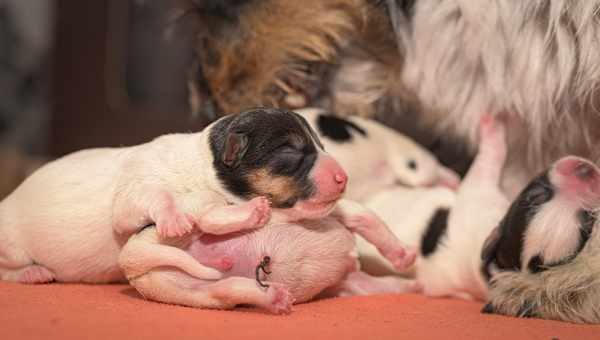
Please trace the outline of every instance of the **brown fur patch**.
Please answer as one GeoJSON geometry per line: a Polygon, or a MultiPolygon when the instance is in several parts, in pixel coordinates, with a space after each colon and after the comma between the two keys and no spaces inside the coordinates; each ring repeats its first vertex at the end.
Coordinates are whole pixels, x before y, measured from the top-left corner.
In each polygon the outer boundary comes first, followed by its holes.
{"type": "Polygon", "coordinates": [[[266,169],[259,169],[249,174],[248,177],[249,182],[254,192],[255,192],[260,196],[266,196],[270,200],[272,205],[276,207],[293,198],[300,196],[300,191],[295,181],[292,177],[280,176],[274,176],[266,169]]]}
{"type": "MultiPolygon", "coordinates": [[[[399,76],[402,59],[398,53],[389,20],[385,14],[384,7],[375,7],[366,0],[311,0],[299,2],[275,0],[249,2],[241,11],[237,22],[227,22],[197,10],[191,20],[195,22],[197,37],[196,54],[210,94],[202,96],[198,90],[205,87],[197,74],[192,72],[191,86],[194,90],[190,99],[196,112],[202,108],[197,103],[208,103],[208,97],[212,97],[221,113],[239,112],[250,107],[266,105],[270,106],[292,108],[294,102],[310,106],[316,105],[348,114],[370,115],[381,102],[378,97],[393,95],[395,104],[409,97],[399,85],[399,76]],[[360,63],[370,63],[368,72],[358,72],[337,82],[333,79],[356,61],[360,63]],[[367,89],[377,97],[360,95],[367,89]],[[343,95],[334,95],[339,90],[343,95]],[[222,28],[214,30],[215,25],[222,28]]],[[[186,1],[189,9],[194,7],[192,0],[186,1]]]]}

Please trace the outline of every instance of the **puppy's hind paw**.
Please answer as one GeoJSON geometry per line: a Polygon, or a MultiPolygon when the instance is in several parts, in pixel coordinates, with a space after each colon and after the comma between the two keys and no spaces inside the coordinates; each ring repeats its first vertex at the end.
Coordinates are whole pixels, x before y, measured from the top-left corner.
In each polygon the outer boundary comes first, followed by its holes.
{"type": "Polygon", "coordinates": [[[40,265],[31,265],[17,270],[5,272],[1,277],[3,280],[16,282],[28,284],[38,284],[49,283],[55,280],[55,275],[48,269],[40,265]]]}
{"type": "Polygon", "coordinates": [[[292,307],[295,300],[291,293],[289,291],[284,285],[278,284],[270,283],[267,293],[269,297],[270,302],[267,306],[269,311],[275,314],[288,314],[292,312],[292,307]]]}
{"type": "Polygon", "coordinates": [[[270,220],[271,214],[271,209],[269,200],[265,197],[260,197],[254,198],[248,202],[249,206],[252,211],[246,225],[251,229],[255,228],[259,228],[263,226],[270,220]]]}
{"type": "Polygon", "coordinates": [[[387,252],[384,256],[388,259],[397,272],[402,272],[406,271],[409,267],[413,265],[416,259],[417,255],[416,251],[410,248],[406,248],[402,247],[392,251],[387,252]]]}

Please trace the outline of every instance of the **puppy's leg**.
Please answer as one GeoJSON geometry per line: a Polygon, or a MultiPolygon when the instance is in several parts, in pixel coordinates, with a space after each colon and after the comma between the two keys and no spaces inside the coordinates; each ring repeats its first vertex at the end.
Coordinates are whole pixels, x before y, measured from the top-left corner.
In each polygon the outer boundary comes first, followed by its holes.
{"type": "Polygon", "coordinates": [[[269,220],[271,213],[269,202],[265,197],[257,197],[249,201],[235,205],[221,206],[217,206],[210,209],[196,221],[199,229],[207,233],[214,234],[225,234],[246,229],[254,229],[264,226],[269,220]]]}
{"type": "Polygon", "coordinates": [[[132,194],[120,193],[116,196],[113,211],[113,226],[118,233],[130,234],[136,232],[146,225],[154,223],[159,234],[163,237],[172,237],[181,236],[189,232],[195,225],[207,233],[223,234],[244,229],[262,227],[268,220],[270,216],[270,207],[267,199],[263,197],[258,197],[238,205],[227,205],[223,202],[215,203],[214,194],[206,192],[199,192],[175,195],[166,190],[147,187],[141,190],[144,194],[132,194]]]}
{"type": "Polygon", "coordinates": [[[54,273],[45,267],[44,266],[32,264],[19,269],[9,270],[4,270],[0,269],[0,278],[5,281],[9,281],[29,284],[48,283],[54,281],[55,277],[54,273]]]}
{"type": "MultiPolygon", "coordinates": [[[[223,274],[216,269],[208,267],[200,263],[185,251],[176,247],[158,243],[158,236],[155,230],[149,228],[131,237],[122,250],[119,256],[119,264],[124,271],[127,278],[130,279],[140,276],[156,268],[175,267],[188,275],[197,279],[210,280],[215,280],[223,278],[223,274]]],[[[223,268],[225,271],[231,268],[223,268]]]]}
{"type": "MultiPolygon", "coordinates": [[[[193,220],[192,215],[186,214],[181,208],[180,203],[176,201],[175,196],[166,189],[153,186],[149,186],[141,185],[134,185],[121,189],[115,196],[113,203],[112,221],[114,230],[120,234],[133,234],[149,224],[155,224],[159,234],[164,237],[170,237],[181,236],[190,231],[193,227],[193,220]]],[[[198,200],[202,203],[202,195],[198,192],[198,200]]]]}
{"type": "Polygon", "coordinates": [[[43,266],[35,264],[28,254],[20,248],[5,234],[0,231],[0,280],[24,283],[46,283],[54,281],[55,277],[54,273],[47,268],[43,266]]]}
{"type": "Polygon", "coordinates": [[[261,307],[277,314],[291,313],[294,300],[287,288],[280,284],[270,283],[268,289],[261,288],[254,279],[238,277],[232,277],[214,282],[199,280],[176,270],[155,269],[135,279],[131,280],[131,284],[146,298],[158,301],[200,308],[223,309],[231,309],[240,304],[248,304],[261,307]]]}
{"type": "Polygon", "coordinates": [[[396,270],[403,271],[414,263],[416,256],[416,251],[402,243],[381,219],[375,214],[360,204],[349,200],[340,200],[331,214],[350,230],[360,235],[368,242],[374,245],[383,256],[390,261],[396,270]]]}
{"type": "Polygon", "coordinates": [[[338,296],[362,295],[379,294],[385,294],[414,293],[422,291],[422,287],[416,280],[404,279],[399,277],[393,276],[375,277],[361,271],[355,271],[349,273],[347,277],[337,286],[328,291],[338,296]]]}
{"type": "Polygon", "coordinates": [[[491,115],[486,115],[481,119],[480,126],[480,140],[478,152],[465,178],[461,187],[470,187],[477,188],[477,183],[484,183],[498,187],[507,153],[505,130],[504,124],[500,122],[491,115]]]}

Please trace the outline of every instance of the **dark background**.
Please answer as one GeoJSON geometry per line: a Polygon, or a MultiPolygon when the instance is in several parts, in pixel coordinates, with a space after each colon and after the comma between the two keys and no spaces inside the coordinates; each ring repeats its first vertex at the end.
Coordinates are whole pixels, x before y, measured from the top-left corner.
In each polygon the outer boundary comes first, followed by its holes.
{"type": "MultiPolygon", "coordinates": [[[[207,117],[190,115],[187,100],[187,72],[192,56],[191,39],[168,21],[168,6],[173,0],[108,0],[80,1],[58,0],[4,0],[0,6],[0,198],[7,194],[43,162],[83,148],[135,145],[165,133],[198,131],[208,123],[207,117]],[[33,39],[24,27],[35,28],[46,39],[33,39]]],[[[417,126],[417,112],[400,117],[393,113],[384,113],[377,118],[413,138],[431,150],[447,165],[463,174],[469,163],[460,142],[436,139],[430,130],[417,126]]]]}
{"type": "Polygon", "coordinates": [[[78,149],[99,146],[117,146],[141,143],[161,134],[172,132],[196,131],[207,123],[202,117],[191,117],[187,105],[186,70],[192,52],[184,40],[165,38],[166,16],[165,1],[155,0],[143,2],[140,6],[134,1],[113,0],[109,1],[58,1],[55,50],[53,54],[52,107],[49,152],[52,156],[58,156],[78,149]]]}

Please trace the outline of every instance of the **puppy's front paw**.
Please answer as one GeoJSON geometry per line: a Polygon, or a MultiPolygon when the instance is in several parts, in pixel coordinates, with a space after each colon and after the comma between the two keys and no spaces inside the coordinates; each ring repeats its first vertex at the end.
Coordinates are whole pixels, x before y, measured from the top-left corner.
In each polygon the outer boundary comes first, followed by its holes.
{"type": "Polygon", "coordinates": [[[186,214],[175,211],[163,214],[157,219],[156,223],[156,227],[159,234],[162,238],[179,237],[184,235],[192,230],[194,225],[192,217],[186,214]]]}
{"type": "Polygon", "coordinates": [[[288,288],[283,285],[274,283],[269,283],[270,285],[268,289],[267,294],[269,298],[269,304],[266,306],[269,311],[276,314],[288,314],[292,312],[292,307],[295,300],[291,293],[289,292],[288,288]]]}
{"type": "Polygon", "coordinates": [[[256,197],[249,201],[248,204],[251,210],[250,216],[247,221],[247,227],[251,229],[255,228],[259,228],[265,225],[269,220],[271,216],[271,209],[269,201],[266,197],[256,197]]]}
{"type": "Polygon", "coordinates": [[[398,247],[394,249],[389,251],[388,251],[383,254],[386,259],[392,264],[396,271],[403,272],[413,265],[416,259],[417,254],[415,250],[411,248],[398,247]]]}

